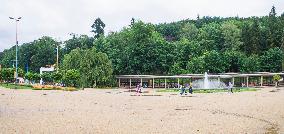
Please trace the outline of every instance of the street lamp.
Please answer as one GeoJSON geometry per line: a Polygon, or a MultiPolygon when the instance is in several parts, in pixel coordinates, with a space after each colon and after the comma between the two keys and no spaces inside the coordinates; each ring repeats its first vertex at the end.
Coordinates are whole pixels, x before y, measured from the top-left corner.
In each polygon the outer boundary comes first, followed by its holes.
{"type": "Polygon", "coordinates": [[[19,20],[20,22],[21,17],[16,18],[12,17],[9,17],[10,19],[15,20],[16,28],[16,78],[15,83],[17,86],[18,74],[18,42],[17,35],[18,37],[17,32],[18,32],[17,29],[17,24],[19,20]]]}

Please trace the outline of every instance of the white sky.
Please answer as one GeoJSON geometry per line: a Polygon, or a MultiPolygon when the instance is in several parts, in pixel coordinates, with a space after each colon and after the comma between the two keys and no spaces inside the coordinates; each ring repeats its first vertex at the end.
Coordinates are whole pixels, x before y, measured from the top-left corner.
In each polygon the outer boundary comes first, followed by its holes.
{"type": "Polygon", "coordinates": [[[203,0],[0,0],[0,52],[15,45],[15,23],[7,17],[12,16],[22,16],[22,19],[19,24],[19,44],[26,42],[30,42],[43,36],[51,36],[58,40],[65,40],[72,37],[68,35],[71,33],[92,35],[90,32],[92,23],[94,22],[95,18],[100,17],[106,25],[105,29],[106,33],[110,31],[117,31],[130,24],[131,17],[147,22],[156,23],[171,22],[189,18],[191,19],[195,19],[198,13],[201,16],[219,16],[223,17],[236,16],[242,17],[255,16],[266,16],[270,11],[273,4],[276,8],[277,16],[284,12],[284,0],[203,0]]]}

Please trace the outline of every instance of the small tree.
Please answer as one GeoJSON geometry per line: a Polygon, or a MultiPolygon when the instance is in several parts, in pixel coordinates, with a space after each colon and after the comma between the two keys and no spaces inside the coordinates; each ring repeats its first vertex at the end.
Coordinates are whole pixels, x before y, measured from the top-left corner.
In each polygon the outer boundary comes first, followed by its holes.
{"type": "Polygon", "coordinates": [[[275,83],[275,87],[278,87],[279,80],[281,79],[281,76],[277,74],[278,75],[275,75],[274,74],[273,79],[275,83]]]}
{"type": "Polygon", "coordinates": [[[29,84],[32,80],[33,82],[34,74],[33,73],[29,72],[25,74],[25,79],[29,80],[29,84]]]}

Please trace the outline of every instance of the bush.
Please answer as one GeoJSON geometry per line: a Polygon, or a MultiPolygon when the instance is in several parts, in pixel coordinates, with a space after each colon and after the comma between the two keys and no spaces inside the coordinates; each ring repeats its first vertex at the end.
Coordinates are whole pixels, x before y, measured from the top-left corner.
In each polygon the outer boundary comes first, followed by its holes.
{"type": "Polygon", "coordinates": [[[70,70],[65,71],[64,75],[63,76],[63,81],[66,85],[67,86],[73,86],[71,87],[77,86],[80,76],[80,74],[78,70],[72,69],[70,70]]]}

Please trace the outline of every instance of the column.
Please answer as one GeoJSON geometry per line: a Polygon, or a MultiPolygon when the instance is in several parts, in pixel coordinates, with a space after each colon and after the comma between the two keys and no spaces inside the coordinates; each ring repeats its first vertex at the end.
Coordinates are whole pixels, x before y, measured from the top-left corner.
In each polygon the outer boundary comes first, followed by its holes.
{"type": "Polygon", "coordinates": [[[130,84],[129,88],[131,89],[131,77],[130,80],[130,84]]]}
{"type": "Polygon", "coordinates": [[[249,87],[249,76],[246,77],[247,81],[247,87],[249,87]]]}
{"type": "Polygon", "coordinates": [[[218,82],[220,85],[220,77],[218,77],[218,82]]]}
{"type": "Polygon", "coordinates": [[[263,76],[261,76],[261,82],[260,83],[262,87],[263,85],[263,76]]]}
{"type": "Polygon", "coordinates": [[[180,86],[179,81],[179,77],[178,80],[178,88],[180,87],[179,84],[180,86]]]}
{"type": "Polygon", "coordinates": [[[153,83],[152,88],[154,89],[155,82],[154,81],[154,77],[153,79],[153,83]]]}
{"type": "Polygon", "coordinates": [[[143,81],[141,77],[141,84],[140,82],[141,86],[142,88],[143,86],[143,81]]]}
{"type": "Polygon", "coordinates": [[[165,77],[165,90],[167,88],[167,84],[166,79],[165,77]]]}
{"type": "Polygon", "coordinates": [[[234,84],[235,80],[233,76],[232,79],[232,84],[234,88],[234,84]]]}
{"type": "Polygon", "coordinates": [[[119,88],[121,84],[120,83],[120,77],[118,80],[118,86],[119,88]]]}

